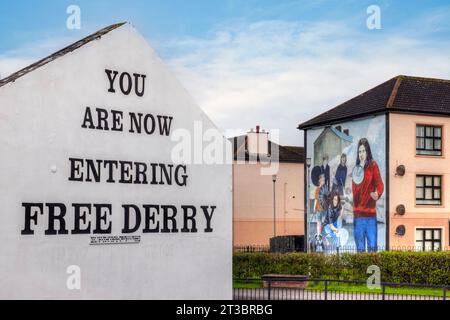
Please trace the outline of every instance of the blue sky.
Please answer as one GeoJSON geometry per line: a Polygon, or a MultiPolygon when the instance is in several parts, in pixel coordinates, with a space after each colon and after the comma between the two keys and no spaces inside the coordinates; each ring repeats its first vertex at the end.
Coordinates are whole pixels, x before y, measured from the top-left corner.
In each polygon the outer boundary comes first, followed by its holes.
{"type": "Polygon", "coordinates": [[[349,0],[331,1],[323,0],[287,1],[263,0],[159,0],[77,0],[0,1],[0,76],[5,76],[19,68],[107,25],[120,21],[131,21],[147,39],[213,120],[224,130],[242,131],[259,124],[268,129],[280,129],[280,141],[285,144],[301,144],[301,137],[295,128],[297,124],[346,100],[400,73],[445,78],[450,78],[450,44],[450,3],[442,0],[413,1],[349,0]],[[72,4],[80,5],[82,29],[73,31],[66,29],[66,8],[72,4]],[[366,27],[367,7],[374,4],[381,8],[382,30],[370,30],[366,27]]]}
{"type": "MultiPolygon", "coordinates": [[[[427,12],[431,13],[441,9],[448,12],[449,6],[448,1],[440,0],[415,1],[397,0],[386,1],[344,0],[337,1],[325,0],[169,0],[70,0],[18,0],[16,1],[2,1],[0,5],[0,52],[20,46],[27,42],[33,42],[50,37],[71,36],[75,33],[83,34],[92,32],[106,25],[121,21],[131,21],[148,37],[163,41],[167,37],[195,36],[199,37],[206,36],[221,26],[241,22],[254,22],[268,20],[299,21],[308,22],[334,20],[345,20],[356,28],[365,29],[365,9],[372,4],[380,5],[383,15],[383,30],[387,32],[415,24],[425,16],[427,12]],[[65,29],[66,9],[71,4],[79,5],[82,10],[83,29],[76,32],[65,29]]],[[[436,21],[436,26],[450,27],[450,21],[436,21]]],[[[449,33],[436,32],[436,37],[449,38],[449,33]]]]}

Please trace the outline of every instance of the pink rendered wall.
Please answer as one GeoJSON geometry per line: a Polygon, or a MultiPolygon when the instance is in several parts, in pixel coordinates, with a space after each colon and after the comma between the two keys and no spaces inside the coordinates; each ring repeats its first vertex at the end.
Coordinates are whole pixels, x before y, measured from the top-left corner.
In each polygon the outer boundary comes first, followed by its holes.
{"type": "MultiPolygon", "coordinates": [[[[270,239],[273,235],[273,184],[271,175],[261,175],[261,164],[238,164],[233,163],[233,215],[234,245],[268,245],[270,239]]],[[[297,163],[280,163],[277,176],[276,189],[276,235],[304,235],[304,179],[304,165],[297,163]]]]}
{"type": "Polygon", "coordinates": [[[448,228],[450,216],[450,174],[450,118],[440,117],[399,114],[390,114],[390,232],[390,247],[401,246],[415,246],[415,228],[442,228],[442,248],[449,247],[449,232],[448,228]],[[439,157],[427,156],[416,156],[416,124],[443,125],[443,156],[439,157]],[[442,175],[442,196],[443,202],[441,206],[421,206],[415,204],[415,182],[416,174],[442,175]],[[394,175],[398,165],[406,165],[406,174],[402,177],[394,175]],[[397,225],[405,225],[406,232],[405,236],[394,235],[397,225]],[[402,216],[396,215],[396,208],[400,203],[406,206],[406,214],[402,216]]]}

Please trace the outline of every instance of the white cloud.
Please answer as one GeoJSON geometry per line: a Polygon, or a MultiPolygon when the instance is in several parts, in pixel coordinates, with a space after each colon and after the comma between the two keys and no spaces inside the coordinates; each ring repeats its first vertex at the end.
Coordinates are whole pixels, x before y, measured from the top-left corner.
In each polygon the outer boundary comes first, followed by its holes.
{"type": "Polygon", "coordinates": [[[445,5],[426,10],[420,14],[418,18],[412,20],[409,25],[416,32],[423,34],[429,33],[444,32],[448,32],[450,29],[450,5],[445,5]]]}
{"type": "Polygon", "coordinates": [[[33,60],[24,58],[20,58],[4,57],[0,56],[0,79],[4,78],[13,73],[25,67],[31,63],[33,62],[33,60]]]}
{"type": "Polygon", "coordinates": [[[281,144],[303,144],[302,134],[295,128],[298,124],[399,74],[450,78],[450,45],[393,34],[386,35],[386,31],[358,32],[341,23],[317,23],[307,24],[299,22],[273,21],[262,21],[257,23],[224,28],[208,38],[192,38],[172,40],[159,47],[177,75],[203,108],[222,129],[231,128],[248,129],[258,124],[267,129],[281,129],[281,144]]]}
{"type": "MultiPolygon", "coordinates": [[[[334,22],[311,23],[280,21],[262,21],[254,23],[241,22],[223,26],[210,36],[202,38],[167,39],[164,43],[158,43],[156,47],[200,105],[223,131],[239,128],[242,132],[258,124],[267,129],[280,129],[281,144],[299,145],[303,143],[302,135],[296,128],[298,124],[399,74],[436,77],[450,79],[450,44],[428,40],[426,34],[418,37],[401,30],[391,31],[386,29],[379,31],[356,30],[344,23],[334,22]]],[[[59,38],[32,44],[0,55],[0,76],[4,77],[77,39],[59,38]]]]}
{"type": "Polygon", "coordinates": [[[77,40],[73,37],[61,37],[59,38],[53,38],[28,44],[13,50],[8,51],[0,54],[0,78],[4,78],[21,69],[39,60],[52,53],[57,51],[71,43],[77,40]]]}

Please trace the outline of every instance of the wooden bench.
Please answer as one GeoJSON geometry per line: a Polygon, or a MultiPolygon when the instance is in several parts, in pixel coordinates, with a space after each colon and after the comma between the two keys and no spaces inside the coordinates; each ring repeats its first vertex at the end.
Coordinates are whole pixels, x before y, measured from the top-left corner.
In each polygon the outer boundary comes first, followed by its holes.
{"type": "Polygon", "coordinates": [[[262,275],[263,284],[265,288],[269,288],[269,283],[271,288],[301,288],[303,289],[307,287],[309,277],[305,275],[284,275],[272,274],[262,275]]]}

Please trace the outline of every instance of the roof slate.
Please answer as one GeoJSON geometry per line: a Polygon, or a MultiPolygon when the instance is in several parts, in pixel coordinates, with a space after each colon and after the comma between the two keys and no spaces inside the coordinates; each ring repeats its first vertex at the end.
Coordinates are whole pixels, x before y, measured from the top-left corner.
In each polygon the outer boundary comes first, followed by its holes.
{"type": "Polygon", "coordinates": [[[307,129],[316,126],[331,124],[338,121],[347,120],[361,116],[373,115],[381,113],[394,112],[408,112],[430,114],[450,115],[450,80],[416,77],[406,76],[400,75],[385,82],[352,99],[309,120],[299,125],[298,129],[307,129]]]}
{"type": "Polygon", "coordinates": [[[305,155],[303,147],[291,146],[282,146],[275,143],[269,140],[269,153],[271,153],[271,157],[266,157],[258,156],[258,160],[251,157],[246,149],[247,137],[245,135],[235,137],[228,139],[232,142],[233,148],[233,160],[243,160],[247,161],[252,160],[257,160],[268,161],[272,158],[276,159],[280,162],[303,163],[305,162],[305,155]]]}

